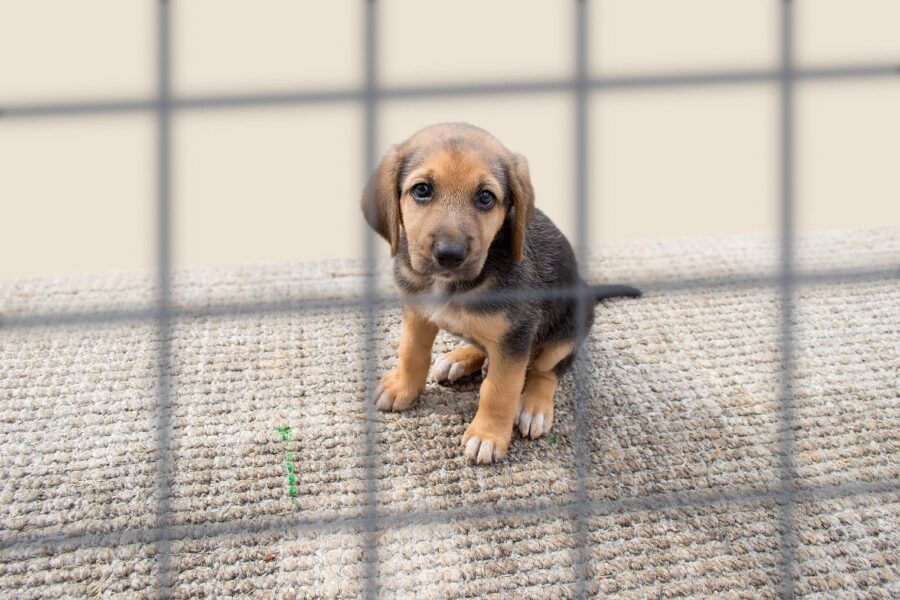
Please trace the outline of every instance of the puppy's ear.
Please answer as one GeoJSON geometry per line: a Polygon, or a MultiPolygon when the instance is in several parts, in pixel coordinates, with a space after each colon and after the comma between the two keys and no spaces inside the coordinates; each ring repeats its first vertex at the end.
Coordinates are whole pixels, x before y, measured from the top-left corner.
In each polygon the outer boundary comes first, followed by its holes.
{"type": "Polygon", "coordinates": [[[399,146],[394,146],[385,156],[372,175],[363,192],[361,203],[362,210],[368,223],[375,231],[389,242],[391,247],[391,256],[395,256],[399,249],[400,231],[401,222],[399,200],[399,177],[402,160],[399,146]]]}
{"type": "Polygon", "coordinates": [[[510,160],[509,173],[509,182],[511,194],[511,207],[514,211],[512,238],[512,258],[519,263],[523,257],[527,224],[530,220],[534,209],[534,195],[526,159],[521,155],[513,153],[510,160]]]}

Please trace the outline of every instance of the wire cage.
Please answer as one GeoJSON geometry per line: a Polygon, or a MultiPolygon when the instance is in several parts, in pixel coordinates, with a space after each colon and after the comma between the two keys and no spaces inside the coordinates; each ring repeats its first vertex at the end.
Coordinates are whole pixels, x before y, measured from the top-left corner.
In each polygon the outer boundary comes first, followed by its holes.
{"type": "MultiPolygon", "coordinates": [[[[355,527],[364,531],[365,596],[379,596],[378,533],[382,528],[414,523],[438,523],[461,519],[550,514],[563,515],[573,520],[577,534],[576,587],[578,597],[587,597],[591,558],[587,522],[589,516],[639,508],[653,510],[766,499],[775,500],[780,509],[781,597],[793,597],[796,536],[794,509],[799,498],[861,495],[898,490],[897,480],[850,484],[813,490],[796,486],[795,442],[793,437],[795,346],[793,297],[803,285],[835,285],[897,277],[897,269],[839,270],[809,274],[795,268],[795,88],[798,82],[817,80],[852,81],[898,77],[897,64],[871,64],[809,69],[794,67],[794,1],[781,0],[777,37],[780,65],[775,69],[739,69],[705,72],[593,77],[587,67],[589,0],[575,0],[574,73],[570,79],[558,80],[390,87],[379,83],[378,0],[365,0],[363,55],[364,85],[358,89],[315,89],[277,94],[212,95],[179,97],[172,95],[171,1],[157,0],[156,96],[142,99],[0,106],[0,121],[143,111],[155,114],[156,240],[156,301],[152,310],[131,309],[7,317],[0,324],[4,330],[152,320],[160,342],[156,364],[156,441],[158,448],[158,519],[154,529],[130,533],[136,538],[157,544],[157,589],[162,596],[172,592],[171,540],[285,528],[312,531],[355,527]],[[379,104],[385,100],[528,95],[565,92],[570,98],[574,121],[575,247],[583,266],[592,241],[588,215],[597,209],[597,199],[589,196],[589,98],[613,89],[725,87],[759,82],[777,87],[779,94],[777,154],[780,166],[777,197],[780,228],[779,274],[768,278],[666,280],[637,282],[648,291],[680,291],[718,287],[733,289],[777,285],[780,299],[779,339],[780,367],[777,454],[780,458],[780,488],[751,494],[729,489],[702,493],[674,493],[602,501],[588,498],[586,452],[576,450],[573,468],[578,484],[576,501],[511,510],[487,506],[465,510],[421,511],[385,516],[378,505],[377,431],[373,404],[367,401],[365,422],[366,478],[364,509],[354,515],[324,522],[301,514],[258,525],[244,522],[172,527],[170,506],[172,474],[172,325],[187,309],[172,303],[172,113],[245,106],[316,105],[351,102],[364,108],[362,161],[366,179],[377,161],[379,104]]],[[[368,275],[363,297],[325,302],[333,310],[365,309],[367,317],[365,359],[369,398],[374,388],[377,365],[375,324],[377,308],[397,303],[397,298],[380,295],[375,281],[376,237],[370,230],[364,242],[368,275]]],[[[219,316],[258,315],[320,309],[323,301],[300,297],[289,301],[243,302],[191,311],[219,316]]],[[[101,543],[106,534],[62,536],[5,536],[0,543],[4,550],[101,543]]],[[[584,448],[589,434],[585,429],[585,352],[575,366],[575,448],[584,448]]],[[[562,296],[574,294],[573,290],[556,290],[562,296]]]]}

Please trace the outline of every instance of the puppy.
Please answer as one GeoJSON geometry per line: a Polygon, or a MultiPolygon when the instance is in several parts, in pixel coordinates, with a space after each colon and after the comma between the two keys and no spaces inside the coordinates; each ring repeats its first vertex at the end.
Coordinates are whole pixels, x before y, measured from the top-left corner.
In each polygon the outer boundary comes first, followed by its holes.
{"type": "Polygon", "coordinates": [[[362,208],[369,225],[390,243],[395,283],[404,299],[398,368],[383,377],[373,397],[378,410],[407,410],[425,388],[431,361],[432,346],[439,328],[465,339],[469,344],[441,356],[431,374],[436,382],[451,382],[489,366],[480,388],[479,408],[462,439],[465,457],[477,463],[492,463],[505,457],[516,425],[523,437],[538,438],[552,427],[554,394],[560,376],[572,365],[576,349],[592,325],[594,299],[641,293],[624,285],[590,289],[579,276],[572,246],[544,214],[534,208],[534,195],[525,158],[512,152],[486,131],[468,124],[440,124],[424,128],[386,154],[363,191],[362,208]]]}

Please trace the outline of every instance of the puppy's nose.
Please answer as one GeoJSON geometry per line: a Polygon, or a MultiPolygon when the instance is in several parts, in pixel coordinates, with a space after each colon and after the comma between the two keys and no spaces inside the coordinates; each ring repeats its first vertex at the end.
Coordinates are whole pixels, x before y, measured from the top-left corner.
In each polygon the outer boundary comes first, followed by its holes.
{"type": "Polygon", "coordinates": [[[462,244],[450,241],[436,241],[433,252],[438,264],[446,268],[454,268],[460,265],[465,260],[467,252],[466,247],[462,244]]]}

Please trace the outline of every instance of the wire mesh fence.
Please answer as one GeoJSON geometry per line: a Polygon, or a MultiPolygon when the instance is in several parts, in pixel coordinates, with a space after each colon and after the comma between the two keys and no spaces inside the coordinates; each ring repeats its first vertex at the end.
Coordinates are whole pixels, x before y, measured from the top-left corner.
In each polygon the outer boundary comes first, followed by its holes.
{"type": "MultiPolygon", "coordinates": [[[[575,0],[574,73],[570,79],[559,80],[393,87],[378,84],[378,1],[364,0],[363,57],[364,85],[358,89],[303,90],[289,93],[174,97],[171,90],[172,32],[170,1],[158,0],[156,98],[114,99],[69,103],[37,103],[0,107],[0,119],[44,119],[59,116],[98,115],[149,111],[156,116],[156,301],[152,308],[5,317],[0,324],[5,330],[123,322],[154,323],[159,340],[156,393],[156,439],[158,446],[158,515],[155,529],[127,529],[111,534],[28,536],[2,539],[1,548],[107,546],[136,540],[157,543],[157,588],[162,596],[172,590],[171,540],[268,531],[323,531],[352,528],[365,532],[365,592],[368,597],[379,596],[378,532],[390,527],[545,514],[561,515],[574,520],[578,551],[575,567],[577,595],[586,597],[591,570],[587,518],[642,508],[648,510],[774,500],[781,509],[781,596],[793,596],[796,537],[793,508],[799,500],[868,494],[899,489],[896,481],[858,483],[809,489],[796,486],[795,446],[791,428],[794,417],[794,296],[802,286],[856,283],[900,276],[900,269],[840,270],[810,273],[798,272],[795,266],[795,113],[794,90],[798,82],[825,80],[847,81],[900,76],[897,63],[799,69],[794,64],[794,9],[791,0],[778,0],[781,8],[778,26],[780,67],[770,70],[754,69],[591,78],[587,66],[589,40],[587,12],[592,2],[575,0]],[[357,513],[325,520],[300,514],[256,524],[241,521],[202,525],[172,525],[170,506],[173,465],[171,449],[172,419],[172,329],[174,321],[185,315],[236,316],[323,311],[365,310],[365,347],[360,349],[361,367],[367,382],[366,399],[372,394],[378,370],[375,325],[377,310],[401,305],[398,297],[379,293],[376,280],[375,234],[365,227],[366,285],[358,296],[339,298],[298,297],[289,301],[248,302],[185,308],[172,304],[172,185],[171,121],[173,112],[267,106],[354,103],[364,107],[362,155],[366,179],[377,162],[379,103],[385,100],[493,96],[511,97],[562,92],[571,96],[574,123],[575,245],[581,266],[587,263],[588,249],[597,241],[588,229],[589,215],[603,199],[589,192],[590,177],[588,159],[590,150],[588,101],[593,95],[629,89],[729,86],[766,83],[779,89],[778,147],[771,150],[779,159],[780,262],[778,274],[758,277],[640,281],[636,284],[650,293],[712,289],[773,288],[780,292],[780,336],[779,424],[775,452],[780,460],[780,486],[753,494],[726,489],[699,493],[669,493],[601,501],[589,498],[587,482],[586,379],[585,352],[575,367],[575,458],[572,466],[577,482],[577,499],[559,504],[537,504],[529,508],[501,509],[494,506],[400,513],[384,512],[379,505],[378,438],[373,402],[366,402],[364,508],[357,513]]],[[[567,298],[587,302],[573,289],[554,290],[518,290],[512,294],[518,299],[567,298]]]]}

